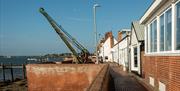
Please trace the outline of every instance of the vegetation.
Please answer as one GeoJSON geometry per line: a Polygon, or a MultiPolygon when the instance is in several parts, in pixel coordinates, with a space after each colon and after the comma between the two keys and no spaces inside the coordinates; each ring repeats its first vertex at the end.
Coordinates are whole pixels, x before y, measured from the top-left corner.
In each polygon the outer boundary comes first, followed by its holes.
{"type": "Polygon", "coordinates": [[[72,56],[72,53],[63,53],[59,54],[48,54],[44,55],[44,57],[53,58],[66,57],[72,56]]]}

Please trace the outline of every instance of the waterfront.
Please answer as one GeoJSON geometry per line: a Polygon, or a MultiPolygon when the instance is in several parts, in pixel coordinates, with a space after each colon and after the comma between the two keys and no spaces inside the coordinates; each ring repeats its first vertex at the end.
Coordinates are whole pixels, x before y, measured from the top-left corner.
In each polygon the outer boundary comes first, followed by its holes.
{"type": "MultiPolygon", "coordinates": [[[[44,62],[48,62],[61,61],[64,59],[62,58],[47,58],[40,56],[13,56],[11,57],[0,57],[0,64],[3,65],[1,64],[6,65],[12,65],[10,64],[15,65],[21,65],[25,64],[23,65],[30,64],[35,64],[44,62]]],[[[23,72],[22,68],[15,68],[14,70],[13,68],[14,79],[22,79],[23,77],[23,72]]],[[[5,72],[5,78],[6,82],[7,80],[11,80],[11,71],[10,69],[6,69],[5,72]]],[[[0,70],[0,82],[3,81],[3,73],[1,67],[0,70]]]]}

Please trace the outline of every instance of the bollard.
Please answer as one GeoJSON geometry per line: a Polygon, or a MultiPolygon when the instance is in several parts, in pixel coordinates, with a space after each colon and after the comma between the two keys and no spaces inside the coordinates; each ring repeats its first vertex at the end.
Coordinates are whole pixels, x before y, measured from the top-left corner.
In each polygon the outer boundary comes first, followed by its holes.
{"type": "Polygon", "coordinates": [[[12,82],[14,81],[14,77],[13,73],[12,62],[11,64],[11,69],[10,67],[11,72],[11,76],[12,82]]]}
{"type": "Polygon", "coordinates": [[[5,82],[5,76],[4,65],[5,64],[1,63],[2,67],[2,72],[3,78],[3,82],[5,82]]]}
{"type": "Polygon", "coordinates": [[[26,71],[25,64],[22,64],[22,71],[23,79],[26,79],[26,74],[25,69],[26,71]]]}

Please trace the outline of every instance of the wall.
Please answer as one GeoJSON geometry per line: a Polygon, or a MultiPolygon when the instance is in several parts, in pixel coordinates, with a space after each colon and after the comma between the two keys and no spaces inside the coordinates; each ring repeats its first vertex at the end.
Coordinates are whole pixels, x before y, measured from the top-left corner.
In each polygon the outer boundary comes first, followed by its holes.
{"type": "Polygon", "coordinates": [[[127,70],[126,67],[128,67],[128,54],[127,50],[128,50],[127,42],[131,41],[129,39],[129,37],[124,38],[126,39],[121,40],[118,44],[114,45],[113,50],[113,57],[114,61],[118,63],[123,66],[123,70],[127,70]],[[119,50],[119,54],[118,52],[119,50]]]}
{"type": "Polygon", "coordinates": [[[143,61],[143,71],[145,75],[145,81],[148,83],[150,83],[149,77],[155,78],[154,79],[154,86],[155,84],[154,89],[157,90],[159,89],[159,82],[163,83],[164,85],[165,83],[166,91],[180,91],[180,56],[144,56],[143,61]]]}
{"type": "Polygon", "coordinates": [[[106,57],[107,55],[108,59],[104,61],[108,62],[106,61],[112,61],[111,49],[110,44],[110,36],[105,42],[103,46],[104,48],[104,57],[106,57]]]}
{"type": "Polygon", "coordinates": [[[118,41],[122,40],[122,32],[120,31],[118,31],[118,41]]]}
{"type": "Polygon", "coordinates": [[[108,83],[107,78],[108,80],[108,75],[105,74],[108,72],[108,65],[103,64],[99,65],[91,64],[30,64],[26,66],[27,70],[28,90],[29,91],[61,91],[59,90],[68,91],[85,91],[89,89],[91,91],[100,91],[95,89],[109,89],[106,87],[108,83]],[[98,84],[98,86],[91,86],[94,84],[98,84]],[[105,81],[106,83],[103,82],[105,81]],[[92,89],[94,90],[91,90],[92,89]]]}
{"type": "MultiPolygon", "coordinates": [[[[99,56],[106,57],[107,55],[108,59],[106,61],[105,58],[103,58],[103,59],[105,62],[113,62],[114,61],[112,57],[112,50],[113,50],[112,45],[114,45],[114,43],[117,43],[117,40],[114,37],[108,37],[105,42],[102,44],[102,46],[99,48],[100,50],[99,56]],[[113,42],[112,41],[113,41],[113,42]],[[112,44],[113,43],[113,44],[112,44]]],[[[107,35],[106,35],[107,36],[107,35]]]]}
{"type": "Polygon", "coordinates": [[[141,61],[140,58],[140,50],[141,52],[140,47],[141,43],[139,42],[138,42],[134,27],[132,27],[131,34],[131,41],[130,39],[131,45],[130,44],[131,52],[130,50],[131,55],[130,58],[131,56],[131,61],[130,59],[131,63],[130,61],[131,65],[131,71],[134,71],[137,72],[140,76],[141,72],[140,66],[141,68],[140,61],[141,61]],[[134,63],[135,65],[134,58],[134,48],[137,47],[137,65],[138,63],[137,67],[135,67],[134,63]]]}

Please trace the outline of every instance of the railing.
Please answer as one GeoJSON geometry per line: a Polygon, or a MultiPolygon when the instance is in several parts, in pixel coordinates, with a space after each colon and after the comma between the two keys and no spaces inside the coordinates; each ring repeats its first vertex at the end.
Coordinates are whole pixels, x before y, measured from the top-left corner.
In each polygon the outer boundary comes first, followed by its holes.
{"type": "Polygon", "coordinates": [[[10,65],[1,64],[0,67],[0,69],[2,69],[3,82],[7,81],[6,80],[6,74],[5,70],[10,70],[11,81],[13,82],[15,80],[14,77],[14,73],[13,69],[22,69],[22,75],[23,79],[26,79],[26,69],[24,64],[20,65],[14,65],[10,64],[10,65]]]}

